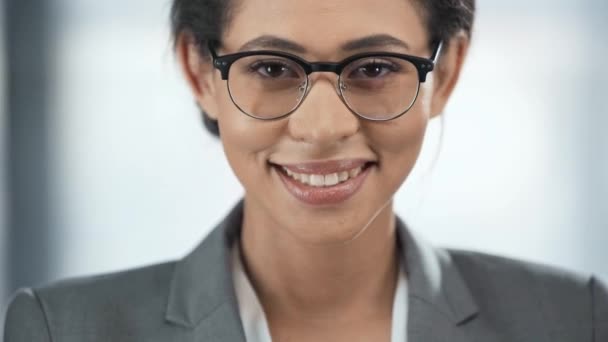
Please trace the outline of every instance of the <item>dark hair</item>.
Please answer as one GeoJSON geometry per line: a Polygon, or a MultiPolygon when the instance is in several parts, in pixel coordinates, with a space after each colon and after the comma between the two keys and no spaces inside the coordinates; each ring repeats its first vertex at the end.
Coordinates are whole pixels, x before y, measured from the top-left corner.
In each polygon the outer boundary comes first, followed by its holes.
{"type": "MultiPolygon", "coordinates": [[[[236,7],[235,0],[173,0],[171,15],[172,35],[176,42],[179,35],[185,32],[190,33],[203,54],[207,56],[207,41],[221,41],[223,30],[230,21],[236,7]]],[[[440,40],[447,44],[457,33],[464,32],[467,36],[471,36],[475,12],[475,0],[413,0],[420,10],[424,17],[431,42],[440,40]]],[[[203,122],[207,130],[215,136],[220,136],[218,122],[212,119],[201,109],[203,122]]]]}

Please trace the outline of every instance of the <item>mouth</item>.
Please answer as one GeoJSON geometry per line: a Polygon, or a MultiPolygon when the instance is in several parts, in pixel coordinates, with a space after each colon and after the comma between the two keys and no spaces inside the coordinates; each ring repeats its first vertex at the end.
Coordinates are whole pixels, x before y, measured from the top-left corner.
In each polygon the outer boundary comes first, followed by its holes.
{"type": "Polygon", "coordinates": [[[345,160],[299,164],[288,164],[284,165],[271,163],[270,164],[280,177],[285,188],[290,193],[297,199],[307,204],[315,206],[337,204],[345,201],[354,195],[361,187],[372,169],[377,163],[373,161],[359,160],[345,160]]]}

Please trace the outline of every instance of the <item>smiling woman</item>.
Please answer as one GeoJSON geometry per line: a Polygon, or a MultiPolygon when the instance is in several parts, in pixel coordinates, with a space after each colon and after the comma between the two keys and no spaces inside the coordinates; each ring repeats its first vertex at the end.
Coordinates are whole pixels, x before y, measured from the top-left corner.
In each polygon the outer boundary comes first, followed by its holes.
{"type": "Polygon", "coordinates": [[[457,83],[469,46],[474,10],[474,1],[422,0],[330,0],[301,2],[273,0],[210,1],[174,0],[172,15],[176,54],[186,80],[211,132],[221,139],[226,158],[245,191],[245,197],[193,252],[182,260],[129,271],[21,291],[9,306],[5,342],[30,341],[394,341],[606,341],[608,337],[608,289],[593,277],[494,256],[431,247],[418,238],[393,211],[393,198],[417,162],[429,121],[440,116],[457,83]]]}

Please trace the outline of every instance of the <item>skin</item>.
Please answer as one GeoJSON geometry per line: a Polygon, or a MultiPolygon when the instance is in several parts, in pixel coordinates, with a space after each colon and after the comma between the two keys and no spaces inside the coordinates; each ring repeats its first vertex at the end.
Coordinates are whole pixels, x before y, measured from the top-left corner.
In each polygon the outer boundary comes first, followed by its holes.
{"type": "MultiPolygon", "coordinates": [[[[394,195],[414,166],[419,155],[429,120],[440,115],[457,81],[468,47],[468,40],[464,34],[455,35],[441,59],[439,69],[429,74],[414,105],[406,115],[388,122],[369,122],[354,116],[341,101],[335,90],[336,75],[331,73],[311,74],[312,88],[301,106],[289,117],[276,121],[259,121],[242,114],[230,100],[226,84],[205,56],[200,56],[188,33],[178,36],[177,54],[185,76],[198,103],[219,122],[222,144],[231,167],[245,190],[245,204],[241,246],[244,265],[265,311],[273,339],[280,341],[330,340],[335,341],[390,341],[392,306],[399,261],[392,204],[394,195]],[[360,190],[345,202],[321,207],[304,204],[286,191],[275,169],[269,167],[269,161],[281,164],[365,157],[377,162],[360,190]]],[[[345,42],[375,34],[388,34],[408,43],[409,49],[392,46],[372,50],[400,52],[425,57],[431,54],[426,30],[418,9],[407,0],[313,0],[309,1],[243,0],[224,34],[219,55],[236,52],[249,40],[269,34],[293,41],[307,49],[300,56],[310,61],[338,61],[354,53],[338,49],[345,42]]]]}

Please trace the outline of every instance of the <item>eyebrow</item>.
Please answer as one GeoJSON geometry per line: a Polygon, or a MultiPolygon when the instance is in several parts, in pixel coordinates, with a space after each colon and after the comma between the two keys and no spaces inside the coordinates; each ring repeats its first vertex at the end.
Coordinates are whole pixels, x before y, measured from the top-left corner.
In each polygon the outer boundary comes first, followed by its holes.
{"type": "MultiPolygon", "coordinates": [[[[350,52],[357,50],[392,47],[403,48],[409,51],[409,47],[407,43],[393,36],[386,34],[376,34],[348,41],[340,47],[341,51],[350,52]]],[[[239,51],[247,51],[259,49],[277,49],[302,54],[306,53],[307,49],[303,46],[290,40],[271,35],[264,35],[249,41],[242,45],[239,51]]]]}
{"type": "Polygon", "coordinates": [[[405,42],[393,36],[386,34],[377,34],[349,41],[342,45],[341,48],[344,51],[350,51],[366,49],[375,48],[381,48],[392,47],[403,48],[409,50],[409,45],[405,42]]]}
{"type": "Polygon", "coordinates": [[[305,53],[306,49],[302,46],[292,41],[282,38],[276,36],[268,35],[264,35],[249,41],[240,47],[239,51],[246,51],[260,49],[272,49],[285,50],[297,53],[305,53]]]}

